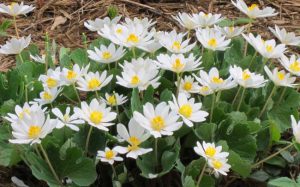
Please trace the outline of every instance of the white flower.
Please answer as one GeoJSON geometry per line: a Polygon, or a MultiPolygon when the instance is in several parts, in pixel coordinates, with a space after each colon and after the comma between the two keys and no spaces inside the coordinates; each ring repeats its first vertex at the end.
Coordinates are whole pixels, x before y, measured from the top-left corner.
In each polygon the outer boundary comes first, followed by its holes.
{"type": "Polygon", "coordinates": [[[193,98],[188,99],[188,97],[183,93],[179,93],[178,98],[177,100],[173,94],[173,102],[171,101],[168,102],[170,106],[171,110],[175,111],[176,113],[182,117],[183,121],[187,126],[192,127],[193,127],[193,122],[201,122],[205,121],[207,116],[208,116],[208,113],[205,111],[200,110],[202,106],[202,103],[195,103],[195,99],[193,98]]]}
{"type": "Polygon", "coordinates": [[[152,30],[152,31],[154,34],[154,42],[147,45],[142,49],[148,52],[153,54],[154,53],[161,48],[162,48],[162,46],[159,41],[160,41],[160,36],[164,33],[160,31],[158,32],[157,33],[154,27],[152,30]]]}
{"type": "Polygon", "coordinates": [[[139,58],[137,59],[132,59],[131,63],[125,61],[123,65],[119,65],[122,67],[122,74],[121,72],[122,78],[121,76],[117,76],[117,84],[129,88],[137,88],[141,91],[146,90],[149,85],[153,85],[153,89],[158,87],[160,83],[158,81],[160,77],[158,75],[159,71],[158,67],[154,64],[152,60],[148,58],[146,59],[139,58]]]}
{"type": "Polygon", "coordinates": [[[175,111],[170,111],[170,107],[164,102],[160,102],[154,109],[154,106],[150,103],[146,103],[143,107],[143,114],[140,113],[136,111],[134,112],[133,116],[137,123],[147,130],[155,137],[153,138],[163,137],[161,136],[166,135],[170,136],[174,134],[172,133],[177,130],[182,126],[182,122],[178,122],[178,119],[181,117],[174,112],[175,111]]]}
{"type": "Polygon", "coordinates": [[[22,15],[20,14],[25,15],[35,9],[36,8],[30,5],[24,5],[24,3],[22,2],[19,4],[14,2],[10,4],[11,5],[0,4],[0,13],[5,13],[15,17],[15,16],[22,15]]]}
{"type": "Polygon", "coordinates": [[[200,74],[200,78],[195,75],[194,76],[196,79],[202,86],[206,86],[213,90],[215,92],[222,90],[230,89],[236,86],[236,84],[233,80],[231,76],[224,80],[219,76],[219,72],[217,68],[213,67],[212,67],[209,72],[209,73],[204,72],[206,71],[200,70],[199,76],[200,74]]]}
{"type": "Polygon", "coordinates": [[[277,13],[274,11],[276,10],[270,7],[267,7],[263,9],[259,9],[259,6],[256,4],[252,4],[249,8],[243,0],[238,0],[235,2],[231,1],[234,6],[236,6],[236,7],[250,18],[255,19],[255,18],[259,18],[275,16],[279,13],[277,13]]]}
{"type": "Polygon", "coordinates": [[[32,112],[37,110],[41,108],[40,107],[37,103],[29,105],[26,101],[23,106],[24,107],[22,107],[18,105],[15,106],[15,114],[9,113],[8,112],[7,116],[3,118],[7,120],[11,123],[18,123],[23,119],[25,115],[30,115],[31,113],[32,112]]]}
{"type": "MultiPolygon", "coordinates": [[[[197,93],[198,93],[198,92],[200,88],[199,84],[194,79],[194,77],[193,77],[189,75],[190,76],[185,76],[184,78],[180,80],[180,85],[179,92],[182,92],[188,95],[189,97],[190,93],[197,93]]],[[[178,82],[175,82],[176,86],[178,86],[178,82]]]]}
{"type": "Polygon", "coordinates": [[[215,51],[223,51],[230,47],[229,46],[231,39],[225,39],[225,35],[221,35],[223,34],[215,29],[206,28],[204,29],[198,29],[196,30],[196,34],[198,41],[206,48],[215,51]]]}
{"type": "Polygon", "coordinates": [[[286,44],[284,45],[299,46],[300,44],[300,36],[296,36],[294,32],[287,32],[283,27],[280,31],[280,28],[276,25],[275,24],[275,29],[274,29],[270,27],[269,28],[272,33],[279,39],[281,43],[286,44]]]}
{"type": "Polygon", "coordinates": [[[241,68],[235,65],[233,66],[231,66],[229,70],[230,74],[236,82],[236,83],[245,88],[259,88],[265,86],[265,83],[269,80],[265,80],[263,76],[262,75],[250,72],[249,69],[244,70],[241,68]]]}
{"type": "Polygon", "coordinates": [[[196,23],[198,27],[202,27],[202,28],[206,27],[210,27],[218,23],[224,19],[224,18],[221,17],[221,14],[213,14],[209,13],[207,14],[203,12],[201,12],[197,14],[192,14],[192,20],[196,23]]]}
{"type": "Polygon", "coordinates": [[[57,121],[57,120],[50,119],[49,115],[45,117],[45,113],[40,107],[36,110],[32,111],[28,115],[24,115],[22,120],[21,120],[17,123],[13,123],[11,124],[12,130],[12,134],[14,139],[10,139],[9,142],[15,144],[29,144],[41,143],[41,139],[45,138],[48,134],[52,132],[53,128],[55,128],[57,121]]]}
{"type": "MultiPolygon", "coordinates": [[[[36,62],[38,62],[44,64],[46,63],[46,56],[47,55],[43,54],[41,56],[37,54],[36,55],[30,54],[30,58],[36,62]]],[[[52,62],[55,62],[56,60],[55,54],[54,54],[50,57],[52,58],[52,62]]]]}
{"type": "Polygon", "coordinates": [[[87,20],[85,23],[84,21],[84,26],[91,31],[100,31],[104,26],[105,25],[112,26],[110,25],[117,24],[121,18],[121,16],[118,16],[112,19],[112,20],[108,17],[102,18],[104,19],[97,18],[94,20],[87,20]]]}
{"type": "Polygon", "coordinates": [[[108,105],[112,106],[116,106],[124,104],[127,100],[127,97],[122,95],[123,94],[119,95],[118,93],[113,93],[110,95],[107,93],[105,93],[105,99],[103,98],[100,99],[105,102],[108,105]]]}
{"type": "Polygon", "coordinates": [[[209,95],[214,93],[214,89],[213,91],[209,86],[205,85],[207,86],[200,86],[199,90],[199,94],[205,96],[209,95]]]}
{"type": "Polygon", "coordinates": [[[33,100],[37,102],[41,105],[49,104],[53,102],[57,97],[62,90],[60,87],[60,89],[54,88],[50,89],[45,87],[43,91],[39,94],[40,96],[40,98],[37,98],[33,100]]]}
{"type": "Polygon", "coordinates": [[[42,82],[43,86],[46,88],[53,89],[51,88],[56,88],[60,86],[61,86],[62,81],[61,83],[60,79],[61,73],[60,67],[57,67],[54,71],[53,69],[49,69],[47,70],[47,74],[45,75],[40,75],[38,80],[42,82]]]}
{"type": "Polygon", "coordinates": [[[290,59],[283,55],[282,55],[280,59],[279,60],[286,70],[287,70],[291,73],[297,76],[300,76],[300,58],[295,56],[296,55],[292,55],[290,58],[290,59]]]}
{"type": "Polygon", "coordinates": [[[179,25],[181,25],[185,28],[189,30],[191,30],[197,28],[199,25],[193,20],[192,15],[188,14],[184,12],[185,13],[179,13],[175,16],[172,16],[172,18],[173,18],[181,24],[179,25]]]}
{"type": "Polygon", "coordinates": [[[202,142],[202,146],[201,144],[198,140],[195,147],[194,146],[194,151],[199,155],[205,158],[206,160],[213,159],[227,158],[229,154],[228,152],[222,152],[222,146],[215,146],[215,144],[213,143],[207,143],[204,141],[202,142]]]}
{"type": "Polygon", "coordinates": [[[85,67],[80,68],[78,64],[74,64],[72,68],[71,69],[63,68],[60,75],[62,83],[62,84],[66,85],[70,85],[75,83],[76,82],[83,76],[87,74],[88,70],[90,65],[89,64],[85,67]]]}
{"type": "Polygon", "coordinates": [[[152,20],[147,18],[147,17],[142,19],[135,17],[133,19],[126,17],[125,20],[126,21],[121,24],[128,27],[140,27],[142,25],[145,30],[151,29],[149,28],[152,27],[156,22],[152,20]]]}
{"type": "Polygon", "coordinates": [[[96,98],[94,98],[89,105],[85,102],[81,102],[81,108],[74,108],[74,112],[79,118],[84,120],[90,125],[104,131],[110,130],[106,127],[111,126],[115,124],[111,122],[115,119],[117,114],[115,112],[111,112],[111,108],[105,106],[107,105],[103,102],[98,102],[96,98]]]}
{"type": "Polygon", "coordinates": [[[111,165],[113,165],[115,161],[123,161],[123,158],[118,156],[118,152],[114,149],[116,148],[111,149],[110,150],[107,146],[104,151],[97,151],[97,155],[96,158],[101,160],[101,162],[106,162],[110,164],[111,165]]]}
{"type": "Polygon", "coordinates": [[[295,77],[291,77],[290,74],[285,72],[284,70],[278,71],[278,68],[274,68],[272,72],[270,70],[266,65],[264,68],[264,69],[266,73],[270,79],[271,80],[272,80],[275,85],[280,86],[290,87],[294,87],[297,85],[292,83],[294,83],[296,79],[295,77]]]}
{"type": "Polygon", "coordinates": [[[124,140],[130,144],[127,147],[117,146],[115,148],[116,151],[121,154],[126,154],[126,157],[130,157],[135,159],[139,156],[147,153],[153,150],[151,149],[153,148],[144,148],[140,147],[142,142],[146,141],[150,136],[150,134],[146,132],[144,128],[142,127],[132,118],[129,122],[128,127],[129,131],[127,131],[126,127],[122,124],[118,124],[117,126],[117,130],[118,134],[122,139],[120,140],[124,140]]]}
{"type": "Polygon", "coordinates": [[[31,41],[31,35],[27,36],[29,37],[22,37],[18,39],[16,38],[12,38],[12,39],[8,41],[7,40],[5,45],[1,45],[0,48],[0,54],[10,55],[13,54],[19,54],[26,48],[27,48],[31,41]]]}
{"type": "Polygon", "coordinates": [[[184,36],[188,33],[179,33],[177,34],[176,30],[174,30],[170,32],[164,32],[159,35],[159,39],[160,44],[164,47],[169,51],[173,53],[186,53],[190,51],[196,44],[196,42],[192,44],[189,45],[189,43],[190,39],[183,40],[184,36]]]}
{"type": "Polygon", "coordinates": [[[220,27],[215,25],[215,27],[213,27],[224,35],[227,37],[225,38],[232,38],[238,36],[243,33],[245,28],[244,26],[240,27],[232,27],[234,26],[228,27],[220,27]]]}
{"type": "Polygon", "coordinates": [[[285,44],[280,44],[276,45],[276,41],[274,39],[270,40],[263,40],[260,35],[257,35],[255,38],[254,36],[251,32],[248,36],[244,34],[242,34],[243,36],[247,41],[250,44],[256,49],[256,51],[260,53],[263,57],[268,59],[273,58],[278,58],[282,56],[285,52],[286,51],[285,44]]]}
{"type": "Polygon", "coordinates": [[[77,83],[79,87],[76,87],[80,90],[85,91],[95,91],[99,90],[109,84],[113,77],[113,75],[111,75],[107,77],[107,72],[106,70],[99,74],[99,72],[93,73],[95,72],[89,72],[82,77],[79,78],[77,82],[77,83]]]}
{"type": "Polygon", "coordinates": [[[225,175],[226,176],[229,171],[229,170],[231,166],[227,163],[228,161],[228,159],[222,158],[220,159],[209,159],[208,162],[209,168],[210,166],[213,170],[215,176],[218,177],[219,177],[219,174],[225,175]]]}
{"type": "Polygon", "coordinates": [[[70,115],[70,107],[67,107],[66,110],[65,114],[64,114],[57,108],[52,109],[52,113],[60,120],[58,120],[56,128],[60,129],[61,128],[65,126],[66,126],[75,131],[79,131],[79,127],[76,125],[81,124],[85,123],[84,122],[83,120],[78,119],[78,116],[76,114],[70,115]]]}
{"type": "Polygon", "coordinates": [[[300,144],[300,121],[297,122],[293,115],[291,115],[291,123],[294,137],[295,137],[296,142],[300,144]]]}
{"type": "Polygon", "coordinates": [[[119,60],[125,55],[125,51],[122,46],[116,49],[116,47],[113,43],[109,43],[111,44],[107,47],[105,45],[101,45],[100,48],[94,48],[95,51],[91,50],[87,50],[88,55],[89,58],[97,62],[106,64],[118,61],[119,60]]]}
{"type": "Polygon", "coordinates": [[[161,54],[157,56],[157,61],[154,61],[159,67],[163,69],[172,71],[176,73],[188,72],[197,70],[201,69],[199,67],[201,64],[201,57],[197,59],[195,57],[192,53],[186,58],[183,54],[173,54],[170,56],[167,54],[161,54]]]}
{"type": "Polygon", "coordinates": [[[155,30],[150,31],[149,33],[148,28],[149,25],[145,25],[144,26],[143,21],[128,21],[128,23],[126,24],[115,24],[111,26],[105,25],[103,26],[105,27],[100,30],[102,31],[98,31],[98,34],[105,38],[109,39],[109,40],[118,45],[124,46],[129,48],[133,48],[136,47],[142,49],[143,51],[146,47],[154,42],[153,37],[155,33],[155,30]]]}

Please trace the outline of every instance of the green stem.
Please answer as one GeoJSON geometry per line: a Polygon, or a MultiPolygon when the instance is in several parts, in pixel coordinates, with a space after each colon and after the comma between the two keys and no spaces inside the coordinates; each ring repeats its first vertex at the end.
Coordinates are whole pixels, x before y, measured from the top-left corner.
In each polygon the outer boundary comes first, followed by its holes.
{"type": "Polygon", "coordinates": [[[190,34],[191,30],[189,28],[187,35],[187,39],[191,38],[190,37],[190,34]]]}
{"type": "Polygon", "coordinates": [[[206,161],[199,176],[199,178],[198,178],[196,187],[200,187],[200,183],[203,177],[206,167],[207,164],[206,161]]]}
{"type": "Polygon", "coordinates": [[[287,87],[284,87],[283,91],[282,92],[278,101],[278,104],[280,104],[284,96],[287,89],[287,87]]]}
{"type": "Polygon", "coordinates": [[[237,108],[237,110],[238,112],[241,106],[242,102],[243,101],[246,88],[243,88],[241,97],[237,108]]]}
{"type": "Polygon", "coordinates": [[[290,144],[274,153],[262,160],[252,165],[251,168],[255,168],[261,164],[274,157],[278,155],[279,154],[292,146],[293,146],[293,143],[290,144]]]}
{"type": "Polygon", "coordinates": [[[253,55],[249,64],[248,69],[250,69],[252,64],[254,60],[257,55],[257,51],[255,51],[254,55],[253,55]]]}
{"type": "Polygon", "coordinates": [[[266,109],[268,104],[272,97],[277,88],[275,85],[274,86],[271,92],[264,105],[262,110],[261,111],[259,115],[259,118],[263,115],[266,109]]]}
{"type": "Polygon", "coordinates": [[[214,107],[216,98],[215,91],[212,96],[212,101],[210,113],[210,124],[212,122],[214,107]]]}
{"type": "Polygon", "coordinates": [[[119,110],[117,103],[116,105],[116,109],[118,122],[119,124],[121,122],[119,110]]]}
{"type": "Polygon", "coordinates": [[[22,65],[24,62],[23,58],[20,52],[18,55],[20,59],[22,65]]]}
{"type": "Polygon", "coordinates": [[[16,20],[16,16],[13,16],[13,18],[14,26],[17,38],[19,39],[19,34],[16,20]]]}
{"type": "Polygon", "coordinates": [[[132,47],[131,50],[134,58],[136,58],[135,47],[132,47]]]}
{"type": "Polygon", "coordinates": [[[263,63],[262,67],[259,72],[262,73],[264,69],[264,67],[266,64],[268,60],[267,58],[263,58],[263,63]]]}
{"type": "Polygon", "coordinates": [[[155,143],[154,147],[155,159],[155,164],[157,167],[158,163],[158,149],[157,151],[158,147],[157,149],[158,145],[157,147],[158,143],[158,138],[155,138],[155,142],[153,143],[155,143]]]}
{"type": "Polygon", "coordinates": [[[61,182],[52,165],[47,154],[42,145],[43,144],[39,144],[41,150],[48,165],[53,175],[57,181],[60,186],[64,186],[61,182]]]}
{"type": "Polygon", "coordinates": [[[221,97],[222,91],[219,91],[217,94],[216,99],[216,103],[219,102],[219,101],[221,97]]]}
{"type": "Polygon", "coordinates": [[[242,87],[240,86],[238,89],[238,90],[232,102],[232,105],[234,105],[239,95],[240,91],[242,87]]]}
{"type": "Polygon", "coordinates": [[[118,178],[117,177],[116,171],[113,165],[111,165],[113,173],[112,179],[118,178]]]}
{"type": "MultiPolygon", "coordinates": [[[[248,46],[248,42],[245,42],[244,52],[244,56],[248,55],[247,54],[248,46]]],[[[251,30],[252,23],[250,22],[248,27],[247,30],[247,34],[249,34],[251,30]]]]}
{"type": "Polygon", "coordinates": [[[88,154],[88,150],[89,144],[90,139],[93,128],[93,126],[90,126],[86,140],[85,147],[85,153],[88,154]]]}
{"type": "Polygon", "coordinates": [[[75,83],[72,84],[72,85],[78,101],[80,104],[81,100],[79,94],[76,88],[75,83]]]}
{"type": "Polygon", "coordinates": [[[181,81],[182,79],[182,73],[177,73],[177,84],[176,97],[177,98],[179,93],[181,81]]]}
{"type": "Polygon", "coordinates": [[[95,91],[96,97],[99,101],[100,98],[98,94],[97,90],[95,91]]]}

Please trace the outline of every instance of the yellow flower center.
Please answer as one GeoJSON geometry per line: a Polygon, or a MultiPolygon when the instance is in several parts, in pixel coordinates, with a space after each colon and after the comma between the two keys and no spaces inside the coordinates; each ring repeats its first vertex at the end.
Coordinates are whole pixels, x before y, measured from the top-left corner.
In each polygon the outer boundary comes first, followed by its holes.
{"type": "Polygon", "coordinates": [[[266,45],[266,51],[270,53],[271,52],[273,51],[273,46],[269,45],[266,45]]]}
{"type": "Polygon", "coordinates": [[[14,6],[18,4],[16,2],[12,2],[9,6],[8,4],[9,9],[12,10],[13,10],[14,6]]]}
{"type": "Polygon", "coordinates": [[[220,169],[221,167],[222,169],[223,163],[215,159],[212,161],[212,164],[215,169],[220,169]]]}
{"type": "Polygon", "coordinates": [[[181,70],[184,66],[183,62],[182,64],[181,61],[178,57],[172,65],[172,68],[176,71],[177,71],[181,70]]]}
{"type": "Polygon", "coordinates": [[[291,63],[289,67],[292,71],[296,72],[300,72],[300,62],[296,61],[292,63],[291,63]]]}
{"type": "Polygon", "coordinates": [[[105,158],[109,160],[111,160],[114,156],[114,152],[111,150],[109,150],[105,152],[105,158]]]}
{"type": "Polygon", "coordinates": [[[243,81],[244,80],[249,80],[247,79],[251,78],[251,75],[246,71],[243,71],[242,76],[243,81]]]}
{"type": "Polygon", "coordinates": [[[116,29],[116,33],[118,34],[122,34],[123,30],[121,28],[117,28],[119,29],[116,29]]]}
{"type": "Polygon", "coordinates": [[[103,113],[99,111],[94,111],[90,113],[90,119],[94,124],[98,124],[102,121],[103,117],[103,113]]]}
{"type": "Polygon", "coordinates": [[[172,46],[173,49],[180,50],[181,48],[181,43],[179,41],[175,41],[172,46]]]}
{"type": "Polygon", "coordinates": [[[37,137],[40,135],[41,131],[41,127],[39,126],[31,125],[29,128],[28,133],[28,137],[31,139],[39,138],[37,137]]]}
{"type": "Polygon", "coordinates": [[[209,91],[209,87],[207,86],[202,86],[201,89],[201,91],[209,91]]]}
{"type": "Polygon", "coordinates": [[[108,60],[106,59],[110,59],[112,56],[112,55],[109,51],[106,51],[102,53],[102,58],[108,60]]]}
{"type": "Polygon", "coordinates": [[[234,32],[234,27],[232,26],[230,27],[229,28],[229,32],[232,32],[230,33],[234,32]]]}
{"type": "Polygon", "coordinates": [[[184,90],[189,91],[192,89],[192,83],[190,82],[185,82],[183,86],[184,90]]]}
{"type": "Polygon", "coordinates": [[[70,118],[69,115],[65,114],[63,117],[64,121],[69,121],[70,118]]]}
{"type": "Polygon", "coordinates": [[[211,38],[210,40],[209,38],[208,45],[211,47],[216,47],[217,45],[217,40],[215,38],[211,38]]]}
{"type": "Polygon", "coordinates": [[[50,77],[46,80],[46,83],[49,88],[53,88],[57,86],[57,80],[54,79],[50,77]]]}
{"type": "Polygon", "coordinates": [[[179,110],[179,113],[185,117],[186,118],[187,118],[191,117],[193,110],[190,104],[185,104],[181,106],[179,110]]]}
{"type": "Polygon", "coordinates": [[[24,114],[30,114],[30,109],[26,108],[24,109],[23,110],[23,111],[19,113],[19,118],[22,119],[24,118],[24,114]]]}
{"type": "Polygon", "coordinates": [[[133,136],[132,135],[129,139],[129,143],[132,144],[128,146],[128,150],[130,151],[134,151],[140,148],[139,147],[139,146],[141,142],[140,141],[137,137],[133,136]]]}
{"type": "Polygon", "coordinates": [[[77,73],[71,70],[70,69],[67,73],[67,76],[66,76],[68,80],[72,80],[72,79],[76,78],[77,74],[77,73]]]}
{"type": "Polygon", "coordinates": [[[256,4],[250,4],[252,5],[247,8],[249,9],[247,10],[252,11],[256,8],[258,8],[258,5],[256,4]]]}
{"type": "Polygon", "coordinates": [[[213,157],[215,155],[216,151],[217,150],[213,147],[212,146],[208,147],[205,151],[205,154],[210,157],[213,157]]]}
{"type": "Polygon", "coordinates": [[[279,80],[283,80],[285,78],[285,74],[281,72],[279,72],[278,71],[277,76],[279,80]]]}
{"type": "Polygon", "coordinates": [[[138,36],[134,34],[130,34],[127,39],[127,43],[128,42],[136,43],[140,41],[139,40],[138,36]]]}
{"type": "Polygon", "coordinates": [[[111,105],[116,105],[116,99],[115,95],[112,95],[108,97],[107,102],[111,105]]]}
{"type": "Polygon", "coordinates": [[[165,127],[165,123],[164,119],[160,116],[158,116],[154,117],[151,121],[151,125],[152,129],[156,131],[160,131],[165,127]]]}
{"type": "Polygon", "coordinates": [[[92,78],[89,82],[88,80],[88,88],[91,90],[98,88],[101,84],[101,82],[97,79],[96,78],[92,78]]]}
{"type": "Polygon", "coordinates": [[[131,80],[131,84],[133,85],[137,85],[140,81],[139,77],[136,75],[132,77],[131,80]]]}
{"type": "Polygon", "coordinates": [[[42,95],[42,98],[45,100],[51,100],[53,98],[52,94],[48,92],[44,92],[42,95]]]}
{"type": "Polygon", "coordinates": [[[212,82],[216,83],[217,84],[223,83],[225,81],[223,79],[215,76],[215,77],[212,78],[212,82]]]}

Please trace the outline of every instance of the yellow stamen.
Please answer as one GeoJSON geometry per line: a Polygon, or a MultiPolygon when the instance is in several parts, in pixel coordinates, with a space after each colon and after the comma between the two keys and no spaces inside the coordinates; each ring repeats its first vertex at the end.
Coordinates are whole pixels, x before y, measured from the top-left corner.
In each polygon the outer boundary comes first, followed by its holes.
{"type": "Polygon", "coordinates": [[[212,146],[208,147],[205,151],[205,154],[210,157],[213,157],[216,153],[216,149],[213,147],[212,146]]]}
{"type": "Polygon", "coordinates": [[[270,53],[271,52],[273,51],[273,46],[269,45],[266,45],[266,51],[270,53]]]}
{"type": "Polygon", "coordinates": [[[165,123],[164,119],[160,116],[158,116],[154,117],[151,121],[151,125],[152,129],[156,131],[160,131],[165,127],[165,123]]]}
{"type": "Polygon", "coordinates": [[[29,116],[30,112],[30,109],[26,108],[24,109],[23,110],[23,111],[19,113],[19,118],[22,119],[24,118],[24,114],[28,114],[29,116]]]}
{"type": "Polygon", "coordinates": [[[180,50],[181,48],[181,43],[179,41],[175,41],[172,46],[173,49],[180,50]]]}
{"type": "Polygon", "coordinates": [[[300,72],[300,62],[296,61],[292,63],[291,63],[289,67],[292,71],[296,72],[300,72]]]}
{"type": "Polygon", "coordinates": [[[120,28],[119,27],[116,31],[117,34],[122,34],[123,30],[120,28]]]}
{"type": "Polygon", "coordinates": [[[185,104],[181,106],[179,110],[179,113],[185,117],[186,118],[187,118],[191,117],[193,110],[190,104],[185,104]]]}
{"type": "Polygon", "coordinates": [[[69,115],[65,114],[63,117],[64,121],[69,121],[70,118],[69,115]]]}
{"type": "Polygon", "coordinates": [[[51,93],[50,92],[46,92],[46,91],[42,94],[42,98],[45,100],[51,100],[53,97],[51,93]]]}
{"type": "Polygon", "coordinates": [[[215,38],[211,38],[210,40],[209,38],[208,44],[210,47],[214,47],[214,49],[217,45],[217,40],[215,38]]]}
{"type": "Polygon", "coordinates": [[[225,81],[223,79],[215,76],[215,77],[212,78],[212,82],[216,83],[217,84],[223,83],[225,81]]]}
{"type": "Polygon", "coordinates": [[[209,87],[207,86],[203,86],[199,89],[201,89],[201,91],[209,91],[209,87]]]}
{"type": "Polygon", "coordinates": [[[111,150],[109,150],[105,152],[105,158],[109,160],[111,160],[114,156],[114,152],[111,150]]]}
{"type": "Polygon", "coordinates": [[[90,113],[90,119],[94,124],[98,124],[102,121],[103,117],[103,113],[99,111],[94,111],[90,113]]]}
{"type": "Polygon", "coordinates": [[[14,6],[18,4],[16,2],[12,2],[9,6],[8,4],[9,9],[12,10],[13,10],[14,6]]]}
{"type": "Polygon", "coordinates": [[[133,136],[129,138],[129,143],[132,144],[128,146],[128,150],[130,151],[134,151],[140,148],[139,147],[139,146],[141,142],[140,141],[137,137],[133,136]]]}
{"type": "Polygon", "coordinates": [[[102,58],[108,60],[106,59],[110,59],[112,56],[112,55],[109,51],[106,51],[102,53],[102,58]]]}
{"type": "Polygon", "coordinates": [[[285,76],[285,74],[281,72],[279,72],[278,71],[277,76],[279,80],[284,80],[285,76]]]}
{"type": "Polygon", "coordinates": [[[115,95],[112,95],[108,97],[107,102],[111,105],[116,105],[116,99],[115,95]]]}
{"type": "Polygon", "coordinates": [[[192,83],[190,82],[185,82],[183,86],[184,90],[189,91],[192,89],[192,83]]]}
{"type": "Polygon", "coordinates": [[[252,5],[247,8],[249,9],[247,10],[252,11],[256,8],[258,8],[258,5],[256,4],[250,4],[252,5]]]}
{"type": "Polygon", "coordinates": [[[28,133],[28,137],[31,139],[33,139],[38,138],[41,132],[41,128],[42,127],[33,125],[29,127],[28,133]]]}
{"type": "Polygon", "coordinates": [[[139,41],[139,40],[138,36],[134,34],[130,34],[127,39],[127,42],[138,43],[139,41]]]}
{"type": "Polygon", "coordinates": [[[57,86],[57,80],[54,79],[50,77],[46,80],[46,83],[48,87],[49,88],[53,88],[57,86]]]}
{"type": "Polygon", "coordinates": [[[172,65],[172,68],[176,71],[180,71],[184,66],[183,62],[182,64],[181,61],[178,57],[172,65]]]}
{"type": "Polygon", "coordinates": [[[140,81],[139,77],[136,75],[132,77],[131,82],[132,85],[137,85],[140,81]]]}
{"type": "Polygon", "coordinates": [[[223,163],[215,159],[212,161],[212,164],[215,169],[220,169],[221,167],[222,169],[223,163]]]}
{"type": "Polygon", "coordinates": [[[67,73],[67,76],[66,76],[68,80],[72,80],[72,79],[76,78],[77,74],[77,73],[71,70],[70,69],[67,73]]]}
{"type": "Polygon", "coordinates": [[[229,32],[232,32],[230,33],[234,32],[234,27],[232,26],[230,27],[229,28],[229,32]]]}
{"type": "Polygon", "coordinates": [[[244,80],[249,80],[247,79],[251,78],[251,75],[246,71],[243,71],[242,76],[243,81],[244,80]]]}
{"type": "Polygon", "coordinates": [[[101,83],[98,79],[94,78],[93,78],[89,81],[88,82],[88,88],[91,90],[95,89],[99,87],[100,87],[101,83]]]}

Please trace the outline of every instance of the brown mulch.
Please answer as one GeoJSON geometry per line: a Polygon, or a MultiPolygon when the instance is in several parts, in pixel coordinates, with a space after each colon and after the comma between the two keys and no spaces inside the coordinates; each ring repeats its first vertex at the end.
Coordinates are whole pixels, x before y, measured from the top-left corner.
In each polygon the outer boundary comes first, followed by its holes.
{"type": "MultiPolygon", "coordinates": [[[[88,31],[82,24],[89,19],[101,18],[107,16],[108,7],[113,6],[117,7],[119,13],[125,17],[148,17],[157,21],[156,26],[157,30],[171,30],[175,28],[182,29],[176,21],[172,19],[171,15],[174,15],[178,12],[191,12],[195,13],[200,11],[216,13],[220,13],[228,18],[246,17],[242,13],[233,6],[229,0],[157,0],[160,2],[145,0],[141,1],[135,0],[34,0],[22,0],[27,4],[31,4],[37,7],[34,12],[25,17],[19,17],[17,21],[21,36],[26,36],[31,34],[33,42],[43,49],[44,47],[44,37],[46,32],[49,34],[50,38],[55,39],[59,45],[71,48],[82,47],[81,34],[86,33],[89,40],[95,39],[98,34],[88,31]],[[56,26],[54,23],[59,21],[65,22],[56,26]]],[[[257,0],[253,1],[246,1],[250,4],[255,2],[261,6],[270,6],[275,8],[280,13],[277,16],[265,19],[260,19],[252,26],[253,31],[261,34],[267,37],[271,37],[267,27],[276,24],[281,27],[285,27],[289,31],[295,32],[300,36],[300,0],[257,0]]],[[[6,71],[14,65],[14,58],[11,56],[0,56],[0,71],[6,71]]],[[[9,186],[5,181],[9,183],[10,179],[6,172],[12,173],[10,169],[0,167],[0,187],[4,184],[5,186],[9,186]]],[[[7,16],[0,13],[0,23],[6,19],[11,19],[7,16]]],[[[12,27],[7,31],[11,37],[15,34],[14,29],[12,27]]],[[[0,45],[4,44],[7,38],[0,37],[0,45]]],[[[1,0],[1,3],[11,3],[11,0],[1,0]]]]}

